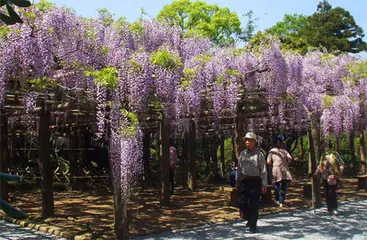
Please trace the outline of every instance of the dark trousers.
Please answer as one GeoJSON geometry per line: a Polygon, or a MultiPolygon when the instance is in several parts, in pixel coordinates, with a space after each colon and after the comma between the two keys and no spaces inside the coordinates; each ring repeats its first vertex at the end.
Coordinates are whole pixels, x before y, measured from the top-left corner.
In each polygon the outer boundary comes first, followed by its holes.
{"type": "Polygon", "coordinates": [[[247,220],[250,228],[256,228],[259,214],[259,205],[262,187],[262,183],[260,178],[258,179],[245,179],[240,181],[238,193],[238,200],[239,206],[241,213],[242,218],[247,220]]]}
{"type": "Polygon", "coordinates": [[[174,193],[174,170],[172,169],[170,169],[170,175],[169,173],[170,183],[170,192],[172,196],[174,193]]]}
{"type": "Polygon", "coordinates": [[[338,180],[336,185],[328,185],[326,180],[323,180],[323,186],[324,186],[326,202],[328,211],[332,211],[337,209],[338,207],[336,192],[338,184],[338,180]]]}
{"type": "Polygon", "coordinates": [[[282,180],[282,181],[274,183],[274,189],[275,199],[277,202],[278,200],[280,204],[284,204],[284,202],[286,194],[287,186],[287,182],[286,180],[282,180]]]}

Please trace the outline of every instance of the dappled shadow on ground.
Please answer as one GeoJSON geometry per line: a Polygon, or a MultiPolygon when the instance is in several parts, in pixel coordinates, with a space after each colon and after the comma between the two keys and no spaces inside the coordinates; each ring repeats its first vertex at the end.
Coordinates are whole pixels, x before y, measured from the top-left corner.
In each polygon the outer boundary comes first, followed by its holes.
{"type": "MultiPolygon", "coordinates": [[[[172,229],[181,229],[211,223],[230,222],[239,219],[238,209],[229,205],[230,188],[223,188],[223,185],[200,185],[198,192],[189,192],[179,187],[171,199],[171,204],[167,207],[160,207],[159,203],[158,190],[154,189],[145,189],[135,195],[134,200],[129,203],[130,235],[143,235],[160,232],[172,229]]],[[[113,204],[111,194],[103,193],[71,191],[73,192],[59,192],[54,194],[55,206],[55,217],[44,220],[40,219],[42,204],[41,192],[17,192],[12,194],[11,203],[25,212],[35,222],[40,222],[57,227],[72,235],[81,235],[85,233],[91,233],[95,238],[113,239],[113,204]]],[[[264,215],[303,208],[308,208],[312,205],[310,199],[303,198],[303,185],[306,181],[293,181],[288,188],[286,207],[280,208],[274,205],[263,205],[259,214],[264,215]]],[[[367,193],[356,189],[357,179],[343,179],[338,196],[340,201],[363,198],[367,198],[367,193]]]]}

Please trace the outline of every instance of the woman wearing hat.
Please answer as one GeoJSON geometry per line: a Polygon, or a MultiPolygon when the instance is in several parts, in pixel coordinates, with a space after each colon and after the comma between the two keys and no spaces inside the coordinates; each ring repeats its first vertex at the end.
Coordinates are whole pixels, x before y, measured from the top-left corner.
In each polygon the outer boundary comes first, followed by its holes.
{"type": "Polygon", "coordinates": [[[256,133],[248,132],[244,138],[246,149],[240,153],[238,161],[237,177],[238,199],[239,206],[242,218],[247,220],[246,226],[250,227],[250,231],[254,233],[257,232],[257,222],[259,214],[259,205],[261,193],[265,193],[267,189],[267,177],[265,157],[261,151],[256,147],[257,143],[256,133]]]}

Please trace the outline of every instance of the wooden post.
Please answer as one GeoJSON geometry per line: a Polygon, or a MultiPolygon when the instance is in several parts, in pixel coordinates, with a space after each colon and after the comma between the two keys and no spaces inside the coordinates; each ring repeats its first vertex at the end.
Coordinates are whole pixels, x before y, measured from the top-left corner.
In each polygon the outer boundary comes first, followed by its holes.
{"type": "Polygon", "coordinates": [[[354,132],[350,132],[348,136],[349,148],[351,159],[352,168],[353,176],[357,175],[357,174],[359,170],[358,168],[357,170],[355,150],[354,137],[354,132]]]}
{"type": "Polygon", "coordinates": [[[221,165],[220,174],[223,179],[225,178],[225,159],[224,150],[225,152],[224,147],[225,147],[224,144],[225,139],[223,135],[221,135],[220,138],[220,159],[221,165]]]}
{"type": "Polygon", "coordinates": [[[189,135],[186,131],[184,134],[183,141],[183,147],[182,156],[180,160],[182,164],[182,173],[183,171],[182,178],[182,185],[184,189],[187,189],[188,171],[189,165],[188,167],[189,161],[189,146],[188,148],[189,140],[189,135]]]}
{"type": "Polygon", "coordinates": [[[42,210],[42,217],[46,218],[54,216],[54,210],[53,187],[53,175],[52,160],[50,157],[50,112],[43,105],[39,114],[40,119],[39,120],[39,135],[38,133],[39,141],[39,154],[41,171],[42,179],[42,197],[43,201],[42,210]]]}
{"type": "Polygon", "coordinates": [[[149,183],[150,179],[151,168],[150,163],[150,132],[146,129],[144,130],[143,145],[143,159],[144,177],[144,181],[147,183],[149,183]]]}
{"type": "Polygon", "coordinates": [[[360,142],[360,148],[361,162],[360,173],[363,175],[367,174],[366,173],[366,149],[365,144],[364,131],[365,127],[366,127],[364,123],[366,123],[366,112],[365,114],[366,108],[366,96],[361,90],[359,98],[360,100],[359,104],[360,106],[360,112],[358,118],[358,131],[360,142]]]}
{"type": "MultiPolygon", "coordinates": [[[[0,172],[7,173],[8,173],[9,161],[8,140],[8,127],[7,118],[4,113],[2,109],[0,109],[0,172]]],[[[7,202],[8,200],[8,185],[7,181],[0,181],[0,199],[1,199],[7,202]]]]}
{"type": "Polygon", "coordinates": [[[320,142],[320,133],[317,121],[312,115],[311,117],[311,128],[308,132],[309,148],[309,174],[314,177],[311,178],[312,188],[312,204],[313,208],[317,208],[321,207],[321,199],[320,178],[317,176],[313,176],[316,170],[318,163],[319,158],[320,160],[320,148],[319,150],[320,142]]]}
{"type": "Polygon", "coordinates": [[[247,129],[247,124],[244,109],[243,111],[242,107],[238,107],[237,114],[237,116],[235,120],[235,132],[236,154],[237,161],[238,159],[240,154],[245,148],[245,144],[243,138],[245,136],[247,129]]]}
{"type": "Polygon", "coordinates": [[[79,154],[78,151],[74,150],[77,148],[78,144],[78,139],[77,135],[78,129],[78,124],[70,129],[70,146],[71,150],[69,150],[70,171],[71,179],[70,178],[72,190],[76,190],[80,188],[79,187],[76,177],[78,172],[77,163],[77,158],[79,154]]]}
{"type": "Polygon", "coordinates": [[[165,206],[169,205],[170,201],[170,181],[169,176],[170,154],[169,150],[170,142],[170,120],[166,114],[167,113],[163,113],[163,118],[161,122],[160,133],[161,144],[160,171],[160,177],[161,175],[160,182],[160,205],[165,206]]]}
{"type": "Polygon", "coordinates": [[[231,138],[232,152],[231,150],[232,157],[232,161],[236,167],[238,164],[238,160],[236,155],[236,151],[235,148],[236,150],[235,138],[233,135],[231,138]]]}
{"type": "Polygon", "coordinates": [[[362,175],[366,175],[366,152],[365,143],[364,132],[363,130],[359,130],[360,147],[361,163],[361,167],[360,171],[362,175]]]}
{"type": "Polygon", "coordinates": [[[187,180],[188,184],[188,189],[192,191],[196,191],[197,177],[197,173],[196,154],[196,126],[194,121],[191,121],[189,136],[189,147],[188,145],[189,159],[188,178],[187,180]]]}
{"type": "Polygon", "coordinates": [[[210,142],[210,163],[210,181],[212,181],[214,182],[218,180],[218,160],[217,156],[218,140],[218,139],[213,138],[210,142]]]}

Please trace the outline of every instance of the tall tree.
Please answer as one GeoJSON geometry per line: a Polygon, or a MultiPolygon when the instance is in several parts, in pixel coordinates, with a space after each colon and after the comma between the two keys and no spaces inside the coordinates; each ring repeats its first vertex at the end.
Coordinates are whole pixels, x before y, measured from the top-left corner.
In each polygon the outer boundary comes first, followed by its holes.
{"type": "Polygon", "coordinates": [[[303,35],[303,30],[307,24],[307,16],[300,14],[292,14],[294,15],[285,14],[283,21],[277,23],[272,27],[266,30],[266,33],[270,34],[279,38],[281,42],[281,47],[284,49],[289,49],[294,50],[300,53],[305,54],[310,46],[306,41],[305,37],[303,35]]]}
{"type": "Polygon", "coordinates": [[[333,8],[326,0],[324,0],[317,5],[317,12],[307,18],[308,23],[305,28],[302,34],[309,45],[316,47],[320,47],[321,46],[325,48],[330,52],[345,52],[356,53],[367,50],[367,44],[362,39],[364,36],[363,29],[357,25],[352,15],[346,10],[340,7],[333,8]]]}
{"type": "Polygon", "coordinates": [[[244,29],[243,28],[242,33],[240,37],[239,38],[244,41],[247,42],[249,42],[252,38],[254,36],[254,32],[257,27],[257,25],[255,25],[255,23],[258,19],[259,18],[254,18],[254,14],[252,10],[251,10],[246,13],[246,14],[242,15],[247,18],[247,22],[244,29]]]}
{"type": "Polygon", "coordinates": [[[181,35],[185,37],[197,35],[209,38],[214,44],[222,46],[228,46],[234,44],[235,40],[235,36],[239,36],[241,34],[240,21],[236,13],[232,12],[227,8],[221,8],[216,5],[210,5],[201,1],[196,1],[192,2],[189,0],[176,0],[169,4],[164,6],[157,16],[158,21],[162,22],[167,21],[169,24],[178,26],[180,31],[181,35]]]}
{"type": "Polygon", "coordinates": [[[334,8],[325,0],[318,4],[317,10],[313,15],[309,16],[294,14],[293,15],[285,14],[283,21],[278,22],[273,26],[263,32],[259,32],[250,40],[251,45],[257,45],[269,35],[275,36],[281,40],[281,48],[296,51],[304,55],[308,51],[310,47],[321,47],[325,48],[330,52],[338,54],[343,52],[356,53],[367,50],[367,45],[362,39],[364,36],[363,29],[356,24],[352,15],[344,9],[339,7],[334,8]]]}

